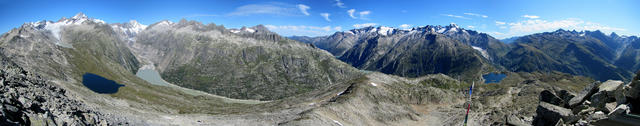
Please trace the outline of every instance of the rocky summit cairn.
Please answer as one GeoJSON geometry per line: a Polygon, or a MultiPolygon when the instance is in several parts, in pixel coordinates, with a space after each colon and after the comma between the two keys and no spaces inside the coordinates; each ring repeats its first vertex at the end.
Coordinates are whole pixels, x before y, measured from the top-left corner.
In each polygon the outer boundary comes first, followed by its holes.
{"type": "Polygon", "coordinates": [[[640,85],[638,87],[640,71],[633,80],[633,81],[625,85],[623,81],[609,80],[603,83],[597,82],[590,84],[581,92],[577,95],[571,94],[565,90],[555,93],[551,91],[547,90],[542,91],[539,98],[540,102],[537,108],[535,117],[533,123],[536,126],[559,125],[640,125],[640,119],[631,115],[636,112],[640,104],[637,103],[640,102],[639,94],[640,92],[640,85]]]}

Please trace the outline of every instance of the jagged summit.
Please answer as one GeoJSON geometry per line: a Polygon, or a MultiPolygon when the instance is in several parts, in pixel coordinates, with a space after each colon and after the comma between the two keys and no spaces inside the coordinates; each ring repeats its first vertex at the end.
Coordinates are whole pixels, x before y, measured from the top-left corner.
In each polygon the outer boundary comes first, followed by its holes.
{"type": "Polygon", "coordinates": [[[391,27],[383,26],[371,26],[354,29],[342,32],[338,32],[336,33],[347,34],[368,34],[375,33],[379,35],[388,36],[398,34],[406,34],[427,33],[434,33],[447,34],[466,33],[471,32],[476,33],[478,33],[474,31],[470,31],[463,28],[460,28],[457,24],[453,23],[450,24],[446,26],[436,25],[429,25],[414,27],[410,29],[403,29],[391,27]]]}
{"type": "Polygon", "coordinates": [[[263,33],[276,34],[272,32],[267,28],[267,27],[261,24],[258,25],[250,27],[244,26],[239,29],[233,28],[232,28],[228,30],[232,33],[263,33]]]}
{"type": "Polygon", "coordinates": [[[121,24],[117,23],[111,24],[111,26],[113,29],[113,30],[122,35],[126,38],[125,39],[131,42],[135,41],[135,36],[136,38],[137,34],[145,30],[145,29],[149,26],[138,23],[136,20],[129,20],[131,21],[121,24]]]}
{"type": "Polygon", "coordinates": [[[614,32],[612,32],[609,36],[616,38],[621,36],[619,36],[619,35],[614,32]]]}
{"type": "Polygon", "coordinates": [[[87,19],[88,18],[84,13],[80,12],[76,14],[76,15],[71,18],[72,19],[87,19]]]}
{"type": "MultiPolygon", "coordinates": [[[[538,34],[549,34],[565,36],[576,36],[583,37],[587,36],[594,37],[604,36],[614,38],[612,39],[619,38],[626,38],[625,35],[621,36],[614,32],[612,32],[609,34],[607,34],[600,30],[580,30],[580,31],[573,29],[575,30],[566,30],[561,28],[551,32],[535,33],[538,34]]],[[[633,37],[635,36],[631,36],[629,37],[633,37]]]]}
{"type": "Polygon", "coordinates": [[[251,27],[257,31],[269,31],[268,28],[261,24],[251,27]]]}
{"type": "Polygon", "coordinates": [[[44,30],[50,32],[55,39],[55,44],[64,47],[68,48],[72,48],[72,44],[67,44],[60,35],[64,28],[69,26],[76,25],[95,24],[107,24],[103,20],[91,18],[87,17],[87,16],[80,12],[71,18],[64,18],[64,17],[59,20],[55,22],[46,20],[35,22],[26,23],[20,28],[28,28],[38,30],[44,30]]]}
{"type": "Polygon", "coordinates": [[[452,22],[453,23],[449,23],[451,24],[447,27],[452,28],[458,28],[460,27],[456,24],[452,22]]]}

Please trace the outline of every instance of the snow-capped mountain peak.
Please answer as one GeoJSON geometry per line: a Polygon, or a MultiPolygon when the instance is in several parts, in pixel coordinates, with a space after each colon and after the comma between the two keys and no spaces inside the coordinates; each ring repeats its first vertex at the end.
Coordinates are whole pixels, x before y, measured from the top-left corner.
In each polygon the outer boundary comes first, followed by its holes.
{"type": "Polygon", "coordinates": [[[459,26],[458,25],[454,23],[450,23],[449,27],[454,28],[459,28],[459,26]]]}
{"type": "Polygon", "coordinates": [[[79,13],[78,13],[74,16],[70,19],[88,19],[88,17],[84,14],[81,12],[79,13]]]}
{"type": "Polygon", "coordinates": [[[411,34],[434,33],[449,35],[462,35],[475,34],[476,32],[472,30],[466,30],[453,23],[452,24],[444,26],[438,25],[429,25],[416,27],[409,29],[401,29],[390,27],[383,26],[371,27],[365,27],[357,29],[353,29],[348,31],[341,32],[342,34],[365,35],[373,35],[390,36],[396,34],[407,35],[411,34]]]}
{"type": "Polygon", "coordinates": [[[102,24],[106,24],[107,23],[103,21],[98,19],[88,18],[85,14],[81,13],[81,12],[70,18],[63,18],[57,21],[58,22],[48,21],[42,21],[29,23],[28,25],[34,28],[35,29],[42,30],[46,30],[50,32],[51,32],[52,36],[56,38],[57,40],[55,44],[59,45],[63,47],[72,48],[71,44],[67,44],[63,42],[60,34],[63,28],[71,25],[81,25],[85,23],[86,21],[90,21],[94,23],[102,24]]]}
{"type": "Polygon", "coordinates": [[[452,32],[457,32],[459,28],[459,26],[457,24],[453,23],[450,24],[450,25],[446,27],[447,30],[446,31],[447,33],[452,32]]]}
{"type": "Polygon", "coordinates": [[[129,28],[137,32],[139,32],[145,29],[146,29],[147,25],[144,25],[139,23],[135,20],[130,20],[129,22],[125,24],[125,27],[129,28]]]}
{"type": "Polygon", "coordinates": [[[257,31],[251,28],[243,27],[242,26],[241,31],[243,31],[251,33],[255,32],[257,31]]]}
{"type": "Polygon", "coordinates": [[[383,35],[389,35],[393,34],[393,33],[395,29],[391,27],[379,26],[377,32],[378,30],[378,34],[383,35]]]}
{"type": "Polygon", "coordinates": [[[124,35],[125,35],[126,39],[131,42],[135,41],[135,36],[136,38],[137,34],[141,32],[147,28],[147,25],[144,25],[139,23],[135,20],[130,20],[129,22],[122,24],[113,24],[111,25],[114,30],[119,32],[124,35]]]}
{"type": "Polygon", "coordinates": [[[174,23],[170,21],[166,20],[162,20],[164,21],[159,21],[161,22],[156,23],[153,25],[152,26],[152,27],[159,26],[165,27],[168,26],[172,26],[174,23]]]}

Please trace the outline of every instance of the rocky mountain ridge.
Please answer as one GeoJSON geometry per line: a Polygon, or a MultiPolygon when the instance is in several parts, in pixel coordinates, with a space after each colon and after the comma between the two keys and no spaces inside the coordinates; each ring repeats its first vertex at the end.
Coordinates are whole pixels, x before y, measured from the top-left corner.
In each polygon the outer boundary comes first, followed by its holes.
{"type": "MultiPolygon", "coordinates": [[[[462,43],[461,47],[450,47],[454,48],[462,48],[469,46],[476,50],[485,60],[471,61],[475,63],[486,64],[491,67],[472,66],[473,69],[483,69],[482,73],[500,71],[527,72],[541,71],[545,72],[558,71],[577,75],[588,76],[603,81],[609,79],[629,80],[638,65],[637,59],[638,55],[635,46],[629,46],[639,39],[635,36],[620,36],[615,33],[605,34],[598,30],[594,31],[569,31],[561,29],[557,31],[533,34],[510,39],[510,44],[503,43],[487,34],[461,28],[454,24],[446,26],[429,26],[417,27],[407,30],[381,26],[375,27],[368,27],[339,32],[329,36],[314,37],[294,36],[290,38],[315,45],[330,52],[335,56],[357,68],[410,77],[414,76],[421,71],[414,71],[413,75],[406,72],[392,72],[396,71],[406,71],[407,68],[399,64],[395,64],[393,68],[386,68],[385,63],[380,63],[377,58],[395,53],[400,53],[404,55],[385,60],[389,62],[403,62],[398,59],[416,57],[435,57],[430,53],[407,50],[398,51],[393,49],[402,43],[422,41],[420,38],[410,38],[416,35],[438,34],[446,38],[462,43]],[[366,44],[374,42],[382,45],[370,44],[366,44]],[[374,51],[374,47],[383,47],[374,51]],[[368,49],[361,46],[368,45],[368,49]],[[347,55],[346,52],[355,53],[347,55]],[[366,58],[372,56],[375,58],[366,58]]],[[[451,76],[460,76],[461,72],[449,71],[432,71],[424,68],[423,74],[444,73],[451,76]]],[[[454,56],[441,51],[434,51],[449,56],[454,56]]],[[[449,64],[466,63],[471,62],[449,62],[449,64]]],[[[411,47],[421,48],[415,44],[411,47]]],[[[430,51],[436,47],[429,47],[430,51]]]]}
{"type": "Polygon", "coordinates": [[[486,34],[464,29],[455,24],[451,24],[447,26],[435,26],[429,25],[405,30],[382,26],[376,27],[367,27],[341,32],[337,32],[333,35],[313,38],[297,37],[291,38],[304,42],[313,44],[319,48],[324,49],[330,52],[339,59],[357,68],[362,69],[409,77],[417,77],[428,74],[444,73],[450,76],[473,79],[480,79],[480,73],[491,71],[497,68],[491,64],[493,57],[501,53],[500,50],[504,50],[507,47],[494,38],[486,34]]]}

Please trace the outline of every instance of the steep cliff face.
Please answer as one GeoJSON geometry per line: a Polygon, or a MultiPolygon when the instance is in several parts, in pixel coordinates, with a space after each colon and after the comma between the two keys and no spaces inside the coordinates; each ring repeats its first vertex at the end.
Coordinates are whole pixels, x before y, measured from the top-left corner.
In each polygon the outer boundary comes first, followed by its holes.
{"type": "Polygon", "coordinates": [[[635,41],[629,42],[627,46],[623,49],[618,58],[614,63],[617,66],[624,69],[632,71],[636,71],[640,70],[640,39],[636,39],[635,41]]]}
{"type": "Polygon", "coordinates": [[[133,50],[143,58],[153,64],[165,79],[170,82],[181,86],[233,98],[269,100],[279,99],[310,91],[314,89],[327,86],[337,82],[346,80],[358,74],[357,70],[335,59],[327,52],[309,45],[288,39],[271,32],[261,25],[253,27],[238,29],[228,29],[214,24],[204,25],[198,22],[184,20],[178,23],[164,21],[151,25],[144,31],[138,34],[133,45],[133,50]]]}
{"type": "Polygon", "coordinates": [[[480,79],[479,76],[483,73],[496,70],[496,67],[492,63],[496,57],[500,57],[505,55],[509,48],[507,45],[492,37],[486,34],[461,28],[455,24],[445,26],[433,26],[429,25],[422,27],[418,27],[408,30],[403,30],[384,26],[376,27],[368,27],[341,32],[337,32],[331,36],[311,37],[307,37],[295,36],[290,38],[304,42],[314,44],[319,48],[324,49],[330,52],[341,60],[348,63],[357,68],[367,70],[375,71],[407,77],[417,77],[429,74],[443,73],[451,76],[472,79],[480,79]]]}
{"type": "Polygon", "coordinates": [[[358,68],[367,70],[378,71],[389,74],[393,74],[408,77],[417,77],[428,74],[439,73],[447,74],[453,76],[459,76],[471,78],[480,76],[484,67],[491,67],[487,65],[488,61],[478,52],[469,46],[439,34],[415,34],[405,37],[404,39],[397,41],[390,40],[386,38],[372,38],[355,46],[345,53],[340,59],[358,68]]]}

